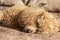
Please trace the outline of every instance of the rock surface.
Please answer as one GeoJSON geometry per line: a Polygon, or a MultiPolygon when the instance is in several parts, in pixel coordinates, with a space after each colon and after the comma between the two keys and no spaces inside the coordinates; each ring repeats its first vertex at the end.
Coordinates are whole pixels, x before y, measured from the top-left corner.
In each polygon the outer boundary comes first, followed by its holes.
{"type": "Polygon", "coordinates": [[[32,0],[34,1],[30,0],[31,1],[23,0],[25,1],[21,0],[10,0],[12,1],[8,0],[0,0],[0,5],[9,5],[20,4],[21,5],[22,4],[23,5],[29,3],[27,4],[32,6],[35,5],[39,6],[39,3],[46,3],[46,4],[43,8],[48,11],[60,11],[60,0],[32,0]],[[22,2],[27,1],[24,3],[22,2]]]}
{"type": "Polygon", "coordinates": [[[60,40],[60,33],[50,34],[37,34],[25,33],[21,32],[17,30],[8,28],[2,27],[0,25],[0,40],[60,40]]]}

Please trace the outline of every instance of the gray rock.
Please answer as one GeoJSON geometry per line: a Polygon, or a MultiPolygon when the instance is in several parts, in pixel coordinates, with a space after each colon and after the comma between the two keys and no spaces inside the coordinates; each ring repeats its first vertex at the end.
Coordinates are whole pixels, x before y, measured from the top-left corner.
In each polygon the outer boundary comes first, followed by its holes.
{"type": "Polygon", "coordinates": [[[24,5],[22,1],[23,0],[0,0],[0,5],[9,5],[20,4],[24,5]]]}
{"type": "Polygon", "coordinates": [[[46,3],[47,4],[43,7],[47,10],[50,11],[60,11],[60,0],[47,0],[46,3]]]}

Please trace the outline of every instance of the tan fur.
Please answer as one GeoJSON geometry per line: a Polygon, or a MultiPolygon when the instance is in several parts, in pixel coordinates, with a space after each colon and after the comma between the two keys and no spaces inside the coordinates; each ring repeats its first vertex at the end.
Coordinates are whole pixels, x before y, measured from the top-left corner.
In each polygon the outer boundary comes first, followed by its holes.
{"type": "Polygon", "coordinates": [[[0,19],[2,23],[3,26],[7,26],[10,27],[16,25],[15,23],[16,23],[17,16],[19,15],[21,11],[22,11],[26,8],[28,7],[21,5],[14,5],[14,6],[7,9],[1,12],[0,13],[1,14],[3,14],[1,18],[3,19],[0,19]]]}
{"type": "Polygon", "coordinates": [[[1,15],[1,13],[4,14],[0,17],[2,17],[0,20],[1,21],[3,26],[5,26],[9,27],[14,26],[14,28],[17,24],[18,25],[22,27],[24,31],[28,32],[37,33],[35,32],[40,33],[54,33],[58,31],[59,30],[58,27],[59,29],[59,24],[58,24],[56,19],[55,18],[52,14],[50,14],[43,9],[42,9],[38,7],[27,7],[23,5],[16,5],[10,8],[0,12],[1,15]]]}
{"type": "Polygon", "coordinates": [[[28,32],[36,33],[34,32],[41,33],[54,33],[58,31],[59,29],[58,30],[59,24],[57,22],[56,18],[51,14],[47,12],[43,9],[39,8],[30,7],[30,8],[25,9],[20,15],[18,19],[20,19],[17,21],[21,24],[19,25],[24,27],[24,31],[27,30],[31,30],[28,32]]]}

